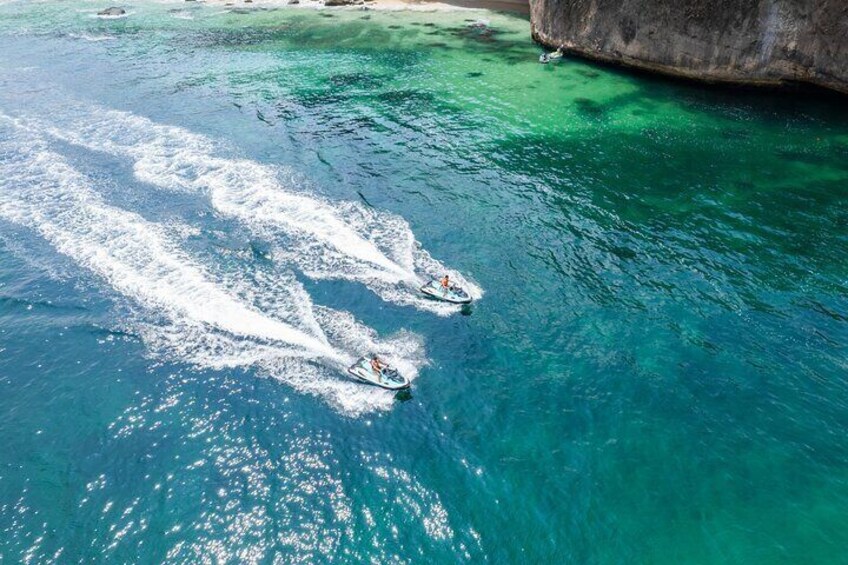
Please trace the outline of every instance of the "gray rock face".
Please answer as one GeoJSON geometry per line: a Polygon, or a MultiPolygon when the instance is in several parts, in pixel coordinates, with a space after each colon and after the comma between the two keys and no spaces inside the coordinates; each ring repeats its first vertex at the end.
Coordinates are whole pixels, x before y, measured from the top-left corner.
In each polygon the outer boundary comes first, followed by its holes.
{"type": "Polygon", "coordinates": [[[590,58],[702,81],[748,84],[777,85],[792,82],[809,83],[848,93],[848,0],[530,0],[532,34],[537,41],[553,48],[563,46],[566,51],[590,58]]]}
{"type": "Polygon", "coordinates": [[[111,7],[98,12],[98,16],[118,16],[123,15],[127,12],[124,9],[116,7],[111,7]]]}

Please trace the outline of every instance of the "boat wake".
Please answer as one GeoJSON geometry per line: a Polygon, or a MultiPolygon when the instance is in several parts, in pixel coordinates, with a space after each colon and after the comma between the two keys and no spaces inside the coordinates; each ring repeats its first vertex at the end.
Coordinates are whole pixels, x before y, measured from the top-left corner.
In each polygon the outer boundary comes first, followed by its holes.
{"type": "Polygon", "coordinates": [[[292,274],[272,278],[262,272],[249,274],[250,280],[229,279],[198,263],[169,238],[165,229],[135,213],[108,205],[94,188],[95,182],[75,169],[36,134],[13,119],[0,115],[0,204],[0,219],[28,228],[49,242],[55,249],[98,277],[130,302],[135,318],[133,333],[140,335],[152,352],[207,368],[253,367],[261,373],[282,380],[295,389],[321,397],[345,413],[355,415],[375,409],[388,409],[393,401],[392,393],[359,385],[339,375],[363,351],[378,351],[413,380],[423,360],[422,341],[412,334],[402,333],[389,340],[379,340],[376,333],[357,322],[351,314],[313,305],[307,293],[292,274]]]}
{"type": "Polygon", "coordinates": [[[418,288],[431,276],[447,273],[475,299],[482,296],[482,290],[459,273],[444,266],[419,245],[406,221],[397,216],[352,202],[334,203],[294,188],[299,184],[294,174],[284,169],[246,159],[224,157],[225,147],[206,137],[178,127],[160,124],[131,113],[82,104],[68,112],[67,103],[64,112],[54,114],[86,116],[82,118],[56,118],[50,124],[37,119],[29,120],[33,129],[74,145],[131,159],[137,179],[165,190],[206,193],[217,213],[238,220],[257,236],[273,244],[273,258],[298,270],[313,279],[344,279],[362,283],[384,300],[444,315],[456,313],[458,306],[431,301],[418,293],[418,288]]]}

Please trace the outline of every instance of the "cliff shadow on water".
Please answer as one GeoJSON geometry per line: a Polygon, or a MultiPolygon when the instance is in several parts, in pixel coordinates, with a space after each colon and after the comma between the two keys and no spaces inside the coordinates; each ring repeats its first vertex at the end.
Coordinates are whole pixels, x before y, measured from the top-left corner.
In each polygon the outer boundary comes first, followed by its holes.
{"type": "Polygon", "coordinates": [[[769,274],[760,280],[755,272],[738,281],[742,286],[792,286],[813,272],[839,274],[834,250],[839,248],[847,219],[841,204],[848,195],[848,112],[839,96],[819,93],[811,100],[768,93],[736,92],[670,84],[660,79],[640,83],[640,88],[604,99],[576,96],[559,102],[560,113],[553,131],[507,136],[491,143],[484,152],[503,171],[523,170],[530,180],[519,188],[526,198],[546,201],[552,209],[562,210],[563,230],[572,230],[574,220],[591,219],[608,234],[618,232],[652,240],[675,239],[679,229],[693,233],[702,248],[750,254],[750,263],[768,263],[772,257],[796,257],[795,261],[762,271],[769,274]],[[771,274],[781,271],[799,277],[794,282],[789,275],[776,281],[771,274]]]}

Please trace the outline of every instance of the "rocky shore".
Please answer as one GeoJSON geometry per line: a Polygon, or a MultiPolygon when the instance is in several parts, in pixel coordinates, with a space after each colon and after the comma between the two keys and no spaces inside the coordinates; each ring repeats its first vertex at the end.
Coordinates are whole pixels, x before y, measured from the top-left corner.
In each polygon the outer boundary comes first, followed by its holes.
{"type": "Polygon", "coordinates": [[[186,2],[201,2],[205,4],[220,6],[231,10],[274,8],[280,8],[290,6],[301,8],[325,8],[365,7],[369,9],[382,10],[447,11],[469,9],[501,9],[495,6],[505,5],[510,6],[516,5],[520,8],[524,4],[519,0],[371,0],[182,0],[186,2]]]}
{"type": "Polygon", "coordinates": [[[848,2],[842,0],[596,0],[530,0],[532,34],[535,40],[552,48],[563,47],[566,52],[592,59],[704,82],[778,86],[795,83],[808,83],[848,94],[848,2]]]}
{"type": "MultiPolygon", "coordinates": [[[[432,11],[474,9],[491,9],[525,13],[529,12],[532,38],[543,45],[594,60],[702,82],[760,86],[777,86],[809,84],[848,94],[848,2],[841,0],[531,0],[420,0],[200,0],[234,9],[258,9],[296,5],[306,8],[358,7],[370,9],[432,11]]],[[[100,17],[122,17],[123,10],[116,7],[101,12],[100,17]]]]}

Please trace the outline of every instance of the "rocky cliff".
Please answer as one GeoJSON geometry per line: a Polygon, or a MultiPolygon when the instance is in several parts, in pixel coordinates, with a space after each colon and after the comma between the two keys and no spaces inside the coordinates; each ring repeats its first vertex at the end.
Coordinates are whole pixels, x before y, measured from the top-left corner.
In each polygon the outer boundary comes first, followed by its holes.
{"type": "Polygon", "coordinates": [[[550,47],[564,46],[566,51],[590,58],[668,74],[710,82],[774,85],[796,82],[810,83],[848,93],[848,0],[530,0],[531,21],[534,39],[550,47]]]}

